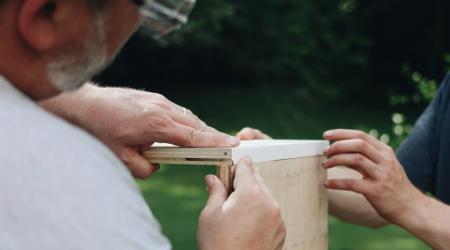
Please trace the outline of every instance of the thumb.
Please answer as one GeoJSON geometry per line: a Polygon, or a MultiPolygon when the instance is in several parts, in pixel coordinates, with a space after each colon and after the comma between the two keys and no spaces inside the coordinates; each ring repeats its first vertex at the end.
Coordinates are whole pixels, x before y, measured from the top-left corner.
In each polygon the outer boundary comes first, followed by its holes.
{"type": "Polygon", "coordinates": [[[206,209],[214,209],[222,206],[225,202],[227,198],[227,192],[222,182],[214,175],[207,175],[205,178],[205,183],[206,181],[207,188],[209,195],[205,208],[206,209]]]}
{"type": "Polygon", "coordinates": [[[154,165],[148,162],[148,160],[146,159],[139,153],[137,151],[127,147],[121,155],[121,160],[126,164],[133,176],[137,178],[144,179],[148,178],[148,177],[159,169],[159,165],[154,165]]]}

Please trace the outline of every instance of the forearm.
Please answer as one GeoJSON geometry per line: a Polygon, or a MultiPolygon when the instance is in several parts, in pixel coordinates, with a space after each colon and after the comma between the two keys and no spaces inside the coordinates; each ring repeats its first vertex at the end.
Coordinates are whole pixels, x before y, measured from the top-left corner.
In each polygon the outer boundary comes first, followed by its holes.
{"type": "Polygon", "coordinates": [[[411,204],[411,208],[409,211],[405,211],[399,219],[398,225],[404,228],[411,233],[428,244],[431,248],[438,250],[443,250],[450,249],[450,206],[447,205],[435,199],[422,194],[411,204]]]}
{"type": "MultiPolygon", "coordinates": [[[[334,190],[328,190],[329,209],[329,213],[339,219],[350,223],[375,228],[383,226],[388,223],[380,216],[378,214],[363,195],[348,191],[334,190]]],[[[344,167],[339,167],[328,170],[328,179],[353,178],[358,179],[362,177],[357,171],[344,167]]]]}
{"type": "Polygon", "coordinates": [[[92,97],[98,87],[92,84],[86,84],[81,88],[72,92],[63,93],[55,97],[39,102],[42,107],[48,111],[55,114],[60,117],[76,125],[80,125],[82,121],[78,120],[84,116],[80,114],[86,114],[89,108],[85,101],[88,98],[92,97]]]}

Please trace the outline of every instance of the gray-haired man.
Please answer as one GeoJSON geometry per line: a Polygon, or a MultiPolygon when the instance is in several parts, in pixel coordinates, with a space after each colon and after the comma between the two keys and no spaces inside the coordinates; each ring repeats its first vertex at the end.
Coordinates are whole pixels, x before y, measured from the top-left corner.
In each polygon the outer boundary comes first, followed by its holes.
{"type": "MultiPolygon", "coordinates": [[[[62,92],[77,89],[108,64],[144,19],[155,35],[162,35],[182,24],[193,2],[170,1],[174,6],[158,1],[107,0],[1,0],[0,5],[0,56],[0,249],[170,249],[169,241],[160,233],[159,225],[149,210],[130,173],[138,177],[148,177],[155,169],[140,156],[139,150],[156,141],[189,146],[230,146],[238,144],[238,140],[210,128],[189,111],[169,101],[160,95],[125,89],[100,88],[93,85],[86,85],[77,90],[56,96],[62,92]]],[[[243,159],[237,166],[234,193],[228,198],[223,185],[215,176],[207,176],[206,180],[210,196],[200,219],[198,240],[200,249],[277,249],[282,246],[285,233],[279,209],[271,195],[266,193],[249,159],[243,159]]]]}

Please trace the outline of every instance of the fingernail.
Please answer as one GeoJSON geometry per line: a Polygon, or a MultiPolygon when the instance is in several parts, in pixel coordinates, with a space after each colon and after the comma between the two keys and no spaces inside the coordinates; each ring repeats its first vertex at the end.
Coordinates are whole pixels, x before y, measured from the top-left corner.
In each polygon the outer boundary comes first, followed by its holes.
{"type": "Polygon", "coordinates": [[[323,161],[322,163],[322,167],[326,168],[326,165],[327,161],[323,161]]]}
{"type": "Polygon", "coordinates": [[[325,132],[324,131],[323,137],[326,137],[324,138],[329,137],[330,137],[334,135],[334,132],[330,130],[325,132]]]}
{"type": "Polygon", "coordinates": [[[227,143],[228,144],[232,146],[238,146],[240,144],[240,140],[236,137],[234,137],[230,136],[229,138],[228,136],[227,143]]]}
{"type": "Polygon", "coordinates": [[[330,146],[328,146],[323,150],[323,154],[326,154],[329,150],[330,146]]]}

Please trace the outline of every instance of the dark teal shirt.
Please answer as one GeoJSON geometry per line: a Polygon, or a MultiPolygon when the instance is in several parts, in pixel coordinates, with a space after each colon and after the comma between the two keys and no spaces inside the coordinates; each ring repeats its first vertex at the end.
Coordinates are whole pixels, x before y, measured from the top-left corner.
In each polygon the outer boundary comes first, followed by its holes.
{"type": "Polygon", "coordinates": [[[413,183],[424,192],[432,193],[436,198],[450,205],[450,73],[441,85],[436,97],[417,121],[412,133],[399,148],[397,152],[397,156],[405,169],[408,176],[413,183]]]}

